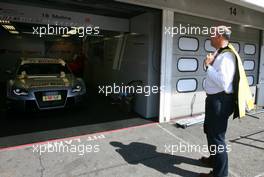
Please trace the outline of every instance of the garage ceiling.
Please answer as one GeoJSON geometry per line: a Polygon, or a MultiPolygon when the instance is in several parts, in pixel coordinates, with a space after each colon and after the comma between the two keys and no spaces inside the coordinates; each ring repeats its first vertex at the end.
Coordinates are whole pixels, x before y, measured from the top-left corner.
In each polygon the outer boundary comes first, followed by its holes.
{"type": "Polygon", "coordinates": [[[6,2],[16,4],[26,5],[40,7],[45,8],[49,8],[62,10],[79,12],[108,16],[114,17],[125,18],[130,18],[137,15],[144,13],[148,8],[116,2],[113,0],[3,0],[3,2],[6,2]]]}

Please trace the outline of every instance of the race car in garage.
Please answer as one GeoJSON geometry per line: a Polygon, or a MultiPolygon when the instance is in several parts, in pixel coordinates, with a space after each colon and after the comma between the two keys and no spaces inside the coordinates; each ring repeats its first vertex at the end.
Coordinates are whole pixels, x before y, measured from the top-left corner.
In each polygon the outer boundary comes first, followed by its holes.
{"type": "Polygon", "coordinates": [[[82,99],[86,93],[86,89],[84,81],[80,78],[76,78],[69,69],[66,62],[61,59],[43,58],[23,58],[19,63],[17,68],[13,76],[11,76],[7,83],[7,104],[10,106],[8,107],[16,110],[23,111],[30,110],[31,108],[35,108],[38,110],[45,110],[63,108],[71,106],[76,104],[82,101],[82,99]]]}

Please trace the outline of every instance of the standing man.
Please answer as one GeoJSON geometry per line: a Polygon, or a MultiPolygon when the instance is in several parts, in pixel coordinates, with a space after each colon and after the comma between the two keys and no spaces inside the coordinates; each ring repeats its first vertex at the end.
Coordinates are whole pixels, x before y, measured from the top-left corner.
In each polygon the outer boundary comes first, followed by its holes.
{"type": "Polygon", "coordinates": [[[227,128],[229,116],[234,112],[235,100],[234,78],[235,78],[237,66],[236,61],[236,56],[229,47],[229,40],[231,35],[231,31],[228,27],[224,26],[220,26],[216,28],[214,35],[215,36],[211,36],[211,45],[218,50],[213,54],[208,54],[204,62],[206,69],[207,75],[204,84],[204,88],[206,92],[207,96],[205,106],[205,114],[204,131],[206,135],[210,154],[210,158],[203,157],[199,160],[213,168],[213,171],[208,174],[200,174],[200,177],[228,177],[228,159],[227,150],[225,142],[225,136],[227,128]]]}

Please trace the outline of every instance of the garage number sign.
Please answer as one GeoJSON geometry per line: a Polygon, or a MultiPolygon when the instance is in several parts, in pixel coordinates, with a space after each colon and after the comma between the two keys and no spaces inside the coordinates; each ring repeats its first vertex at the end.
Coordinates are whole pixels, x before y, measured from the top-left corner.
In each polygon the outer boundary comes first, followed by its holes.
{"type": "Polygon", "coordinates": [[[229,9],[230,11],[230,15],[235,16],[237,15],[237,9],[235,7],[231,7],[229,9]]]}

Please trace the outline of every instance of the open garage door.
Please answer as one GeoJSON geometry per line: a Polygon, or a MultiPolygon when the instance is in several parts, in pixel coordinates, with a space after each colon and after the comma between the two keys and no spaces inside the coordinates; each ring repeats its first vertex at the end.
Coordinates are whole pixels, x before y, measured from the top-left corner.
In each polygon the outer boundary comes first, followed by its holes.
{"type": "MultiPolygon", "coordinates": [[[[211,47],[210,40],[208,35],[181,35],[179,34],[174,36],[173,41],[173,48],[172,75],[171,83],[172,87],[171,108],[171,118],[175,118],[185,116],[190,116],[204,112],[205,104],[205,93],[203,90],[203,83],[206,73],[203,66],[203,62],[208,52],[214,53],[215,49],[211,47]]],[[[259,52],[259,44],[260,32],[261,31],[230,24],[226,25],[231,26],[232,34],[231,41],[233,45],[239,53],[243,61],[249,83],[254,97],[256,94],[256,87],[258,80],[259,52]]],[[[197,17],[184,15],[176,13],[174,15],[174,27],[179,27],[181,26],[188,27],[200,27],[202,30],[204,26],[209,27],[223,24],[223,22],[219,22],[197,17]]]]}
{"type": "MultiPolygon", "coordinates": [[[[159,94],[146,93],[129,95],[121,91],[114,94],[100,92],[100,88],[105,88],[117,86],[121,87],[126,85],[139,86],[159,86],[160,26],[161,14],[159,10],[120,3],[113,1],[58,1],[19,1],[14,0],[0,3],[0,56],[1,108],[0,112],[2,124],[0,144],[16,143],[20,144],[50,139],[121,128],[153,122],[157,120],[159,103],[159,94]],[[77,79],[81,78],[86,86],[86,93],[81,104],[75,105],[75,99],[71,99],[65,96],[66,91],[57,90],[49,91],[45,90],[44,85],[55,85],[59,83],[64,86],[69,85],[69,79],[63,79],[59,81],[53,77],[52,83],[48,80],[41,82],[37,76],[25,77],[25,72],[20,72],[23,77],[21,83],[27,84],[27,79],[31,77],[34,87],[42,86],[42,90],[38,89],[38,93],[32,92],[31,100],[22,101],[24,106],[29,112],[25,114],[15,111],[10,114],[6,101],[6,83],[10,82],[12,74],[16,74],[18,66],[21,62],[21,58],[44,63],[50,58],[63,60],[77,79]],[[29,132],[29,136],[38,138],[27,139],[24,135],[20,142],[10,139],[11,135],[21,135],[29,132]],[[75,107],[63,108],[58,110],[50,108],[60,103],[60,107],[69,105],[73,103],[75,107]],[[70,29],[67,33],[58,33],[59,27],[66,27],[70,29]],[[43,34],[39,35],[42,27],[43,34]],[[45,136],[45,132],[51,136],[45,136]],[[45,101],[51,100],[50,104],[45,101]],[[39,134],[34,137],[33,133],[39,134]],[[45,111],[41,110],[45,106],[45,111]]],[[[68,89],[67,95],[72,95],[73,91],[68,89]]],[[[74,90],[79,89],[79,85],[74,85],[74,90]]],[[[31,72],[26,70],[26,76],[31,72]]],[[[34,73],[40,72],[37,68],[34,73]]],[[[59,74],[62,79],[64,74],[59,74]]]]}

